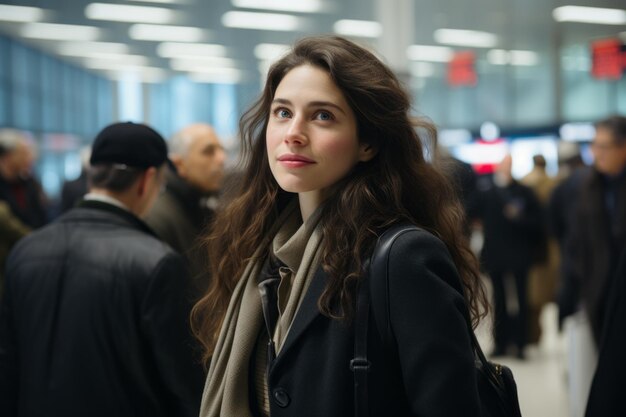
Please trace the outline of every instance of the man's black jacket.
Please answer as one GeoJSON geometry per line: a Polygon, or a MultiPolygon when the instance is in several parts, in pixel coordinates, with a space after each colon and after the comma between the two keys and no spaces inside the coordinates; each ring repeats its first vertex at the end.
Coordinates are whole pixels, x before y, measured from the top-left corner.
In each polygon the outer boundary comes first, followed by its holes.
{"type": "Polygon", "coordinates": [[[126,211],[105,203],[90,201],[64,215],[59,220],[21,240],[12,252],[7,264],[5,293],[0,312],[0,413],[3,417],[24,416],[197,416],[203,383],[203,372],[194,362],[188,321],[189,305],[187,301],[188,279],[182,259],[169,247],[156,239],[145,224],[126,211]]]}

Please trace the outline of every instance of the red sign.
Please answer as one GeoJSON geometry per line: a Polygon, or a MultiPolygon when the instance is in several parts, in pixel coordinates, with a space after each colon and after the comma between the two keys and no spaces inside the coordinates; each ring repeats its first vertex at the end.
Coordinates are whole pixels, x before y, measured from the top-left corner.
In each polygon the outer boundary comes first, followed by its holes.
{"type": "Polygon", "coordinates": [[[475,144],[475,151],[477,155],[480,155],[475,162],[473,160],[472,166],[475,172],[480,175],[493,174],[504,157],[507,153],[506,142],[503,138],[499,138],[490,141],[486,141],[481,138],[475,144]]]}
{"type": "Polygon", "coordinates": [[[606,39],[593,42],[591,45],[592,53],[592,77],[599,79],[619,80],[626,67],[626,46],[622,44],[619,39],[606,39]]]}
{"type": "Polygon", "coordinates": [[[447,78],[449,86],[475,86],[477,83],[477,76],[475,68],[475,62],[476,60],[474,52],[470,51],[464,51],[460,52],[456,52],[448,64],[448,69],[447,78]]]}

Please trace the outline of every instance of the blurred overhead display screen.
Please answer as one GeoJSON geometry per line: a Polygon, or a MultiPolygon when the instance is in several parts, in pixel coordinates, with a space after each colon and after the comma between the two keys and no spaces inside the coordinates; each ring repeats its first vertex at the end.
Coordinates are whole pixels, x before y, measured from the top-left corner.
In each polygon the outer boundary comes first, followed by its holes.
{"type": "Polygon", "coordinates": [[[592,76],[598,79],[619,80],[626,69],[626,47],[620,39],[603,39],[591,43],[592,65],[592,76]]]}
{"type": "Polygon", "coordinates": [[[476,59],[474,52],[468,51],[462,51],[460,52],[456,52],[448,64],[448,71],[447,78],[449,86],[475,86],[477,83],[477,76],[475,63],[476,59]]]}

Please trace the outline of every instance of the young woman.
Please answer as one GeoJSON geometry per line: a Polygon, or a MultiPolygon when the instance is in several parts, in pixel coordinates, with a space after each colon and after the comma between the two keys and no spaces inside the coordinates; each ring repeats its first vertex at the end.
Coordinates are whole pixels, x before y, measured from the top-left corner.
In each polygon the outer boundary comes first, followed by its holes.
{"type": "MultiPolygon", "coordinates": [[[[388,350],[375,327],[375,320],[370,320],[368,354],[373,365],[368,375],[370,416],[478,416],[479,402],[467,315],[476,323],[486,305],[474,259],[462,234],[462,213],[455,194],[445,177],[431,164],[425,162],[419,136],[409,115],[410,101],[394,74],[369,51],[339,37],[314,37],[297,42],[294,49],[271,67],[261,99],[241,119],[245,174],[235,196],[217,218],[209,242],[213,276],[208,293],[196,304],[192,317],[194,331],[206,349],[205,359],[210,365],[201,411],[201,417],[292,416],[354,416],[354,376],[348,365],[354,354],[354,315],[358,284],[379,236],[393,224],[410,222],[423,230],[405,234],[393,244],[390,254],[388,305],[394,348],[388,350]]],[[[419,121],[419,127],[434,135],[433,125],[419,121]]]]}

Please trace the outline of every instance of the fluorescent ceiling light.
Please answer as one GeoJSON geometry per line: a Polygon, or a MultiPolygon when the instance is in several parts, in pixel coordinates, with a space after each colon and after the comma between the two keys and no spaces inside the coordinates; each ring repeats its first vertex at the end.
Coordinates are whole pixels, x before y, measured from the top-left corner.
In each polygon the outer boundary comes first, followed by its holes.
{"type": "Polygon", "coordinates": [[[223,67],[236,68],[240,66],[238,62],[230,58],[205,56],[182,56],[171,59],[170,63],[173,66],[189,68],[223,67]]]}
{"type": "Polygon", "coordinates": [[[152,3],[171,4],[183,4],[188,3],[187,1],[183,0],[131,0],[129,1],[140,2],[152,3]]]}
{"type": "Polygon", "coordinates": [[[500,49],[494,49],[487,52],[487,59],[490,64],[495,65],[507,65],[507,64],[519,66],[533,66],[538,64],[539,62],[538,54],[534,51],[518,50],[513,50],[509,51],[500,49]]]}
{"type": "Polygon", "coordinates": [[[533,66],[539,64],[539,58],[537,53],[533,51],[517,50],[511,50],[510,53],[510,62],[512,65],[523,66],[533,66]]]}
{"type": "Polygon", "coordinates": [[[133,39],[137,40],[158,41],[185,42],[195,42],[203,40],[208,34],[202,29],[195,27],[173,26],[154,25],[142,24],[135,24],[130,27],[129,32],[129,36],[133,39]]]}
{"type": "Polygon", "coordinates": [[[473,47],[479,47],[490,48],[496,46],[498,42],[498,39],[496,35],[488,32],[469,30],[449,29],[437,29],[434,33],[434,38],[436,42],[443,44],[455,45],[473,47]]]}
{"type": "Polygon", "coordinates": [[[232,67],[226,67],[217,65],[217,63],[213,63],[191,62],[184,60],[174,59],[170,61],[170,67],[176,71],[193,72],[199,73],[218,74],[239,74],[240,70],[236,68],[232,67]]]}
{"type": "Polygon", "coordinates": [[[373,38],[381,36],[382,32],[382,26],[379,22],[359,20],[350,20],[346,19],[337,21],[333,26],[333,29],[335,33],[346,36],[367,37],[373,38]]]}
{"type": "Polygon", "coordinates": [[[277,44],[263,43],[257,45],[254,49],[254,54],[257,59],[261,60],[272,61],[276,60],[281,57],[290,50],[290,45],[284,44],[277,44]]]}
{"type": "Polygon", "coordinates": [[[509,64],[510,60],[509,51],[504,50],[500,49],[494,49],[487,52],[487,60],[490,64],[495,65],[505,65],[509,64]]]}
{"type": "Polygon", "coordinates": [[[562,6],[553,10],[553,18],[559,22],[576,22],[615,25],[626,25],[626,10],[617,9],[575,6],[562,6]]]}
{"type": "Polygon", "coordinates": [[[151,67],[129,63],[112,62],[105,60],[85,60],[84,64],[87,68],[99,70],[119,71],[136,72],[142,72],[146,73],[153,72],[153,73],[160,72],[165,72],[162,68],[151,67]]]}
{"type": "Polygon", "coordinates": [[[73,56],[84,56],[96,52],[116,54],[125,54],[129,52],[130,48],[126,44],[105,42],[64,42],[58,46],[57,51],[60,55],[73,56]]]}
{"type": "Polygon", "coordinates": [[[94,62],[111,63],[116,63],[134,65],[145,66],[149,63],[149,59],[147,57],[140,55],[119,54],[105,53],[94,52],[91,54],[87,54],[83,57],[88,61],[94,63],[94,62]]]}
{"type": "Polygon", "coordinates": [[[32,38],[54,40],[74,40],[79,39],[89,41],[98,39],[101,35],[101,31],[99,28],[91,26],[72,25],[45,23],[27,23],[21,28],[20,32],[21,36],[28,38],[32,38]]]}
{"type": "Polygon", "coordinates": [[[236,84],[240,82],[243,78],[241,74],[216,74],[194,73],[190,73],[189,76],[191,80],[197,83],[223,84],[236,84]]]}
{"type": "Polygon", "coordinates": [[[279,31],[294,31],[301,27],[303,23],[302,19],[292,15],[267,13],[243,12],[231,11],[224,14],[221,19],[223,25],[227,27],[236,28],[279,31]]]}
{"type": "Polygon", "coordinates": [[[411,60],[419,61],[442,62],[449,62],[452,58],[454,52],[452,48],[440,46],[422,45],[412,45],[407,48],[407,57],[411,60]]]}
{"type": "Polygon", "coordinates": [[[273,61],[267,60],[261,60],[258,65],[257,67],[260,73],[263,77],[266,77],[273,63],[273,61]]]}
{"type": "MultiPolygon", "coordinates": [[[[144,84],[156,84],[164,82],[168,78],[166,74],[151,74],[139,73],[139,81],[144,84]]],[[[117,78],[116,73],[119,77],[120,73],[112,72],[110,79],[114,80],[118,79],[122,80],[126,78],[124,74],[121,74],[121,77],[117,78]]]]}
{"type": "Polygon", "coordinates": [[[150,23],[158,24],[171,23],[174,19],[175,14],[172,10],[164,8],[120,4],[92,3],[85,7],[85,14],[89,19],[98,20],[150,23]]]}
{"type": "Polygon", "coordinates": [[[158,83],[164,81],[167,77],[167,72],[159,68],[135,67],[129,67],[125,68],[103,70],[110,80],[121,81],[127,80],[130,75],[133,79],[137,79],[144,83],[158,83]]]}
{"type": "Polygon", "coordinates": [[[305,0],[291,1],[291,2],[283,0],[231,0],[232,5],[239,8],[259,9],[294,12],[309,13],[320,12],[325,8],[321,1],[317,0],[305,0]]]}
{"type": "Polygon", "coordinates": [[[40,8],[32,7],[19,6],[9,5],[0,5],[0,21],[19,22],[35,22],[43,19],[44,15],[44,10],[40,8]]]}
{"type": "Polygon", "coordinates": [[[435,68],[432,63],[424,62],[413,62],[410,66],[410,72],[413,76],[421,78],[428,77],[432,77],[435,73],[435,68]]]}
{"type": "Polygon", "coordinates": [[[222,57],[226,56],[228,50],[225,46],[216,44],[187,43],[167,42],[162,42],[157,47],[157,54],[162,57],[169,58],[193,56],[205,56],[222,57]]]}

